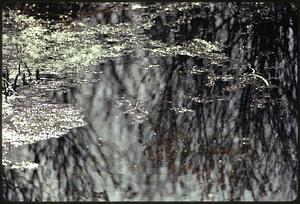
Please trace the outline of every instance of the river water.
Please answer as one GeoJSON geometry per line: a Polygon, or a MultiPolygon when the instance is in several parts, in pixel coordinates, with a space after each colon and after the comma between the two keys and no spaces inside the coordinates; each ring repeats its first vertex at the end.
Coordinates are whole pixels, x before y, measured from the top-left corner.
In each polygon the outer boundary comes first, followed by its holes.
{"type": "MultiPolygon", "coordinates": [[[[298,144],[298,134],[296,101],[297,89],[297,49],[296,8],[291,4],[255,3],[213,3],[135,4],[131,3],[126,6],[115,4],[116,10],[104,6],[99,14],[89,14],[87,22],[92,26],[103,26],[108,25],[116,28],[115,32],[97,36],[98,41],[114,46],[119,43],[128,43],[132,45],[119,56],[103,59],[85,75],[85,80],[92,82],[76,89],[77,97],[81,99],[81,108],[85,110],[86,125],[74,128],[57,138],[51,138],[12,148],[6,157],[10,160],[16,160],[31,164],[32,168],[4,167],[3,187],[4,197],[9,200],[26,201],[68,201],[72,200],[149,201],[207,201],[239,200],[280,201],[294,200],[297,196],[298,182],[297,178],[298,164],[296,148],[298,144]]],[[[61,99],[55,98],[54,103],[61,99]]]]}

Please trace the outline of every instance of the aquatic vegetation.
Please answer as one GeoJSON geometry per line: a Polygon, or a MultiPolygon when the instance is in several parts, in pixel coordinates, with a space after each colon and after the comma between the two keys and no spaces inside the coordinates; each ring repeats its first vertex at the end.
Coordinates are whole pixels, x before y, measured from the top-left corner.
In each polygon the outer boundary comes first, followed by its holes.
{"type": "MultiPolygon", "coordinates": [[[[118,45],[113,49],[103,49],[107,47],[105,42],[98,41],[96,37],[100,31],[107,32],[112,32],[112,29],[106,28],[101,29],[94,26],[91,26],[83,22],[77,22],[73,23],[68,27],[62,24],[55,24],[51,25],[50,22],[35,19],[35,18],[24,15],[17,15],[12,12],[4,15],[4,23],[8,26],[4,26],[3,43],[3,67],[5,67],[11,71],[11,78],[15,77],[17,70],[17,63],[20,61],[26,62],[29,69],[33,72],[38,69],[44,70],[49,72],[62,74],[70,72],[77,72],[79,69],[81,73],[88,70],[100,60],[105,58],[118,56],[121,52],[127,48],[125,45],[118,45]],[[5,15],[10,15],[6,19],[5,15]]],[[[120,30],[116,30],[115,32],[120,32],[120,30]]]]}
{"type": "MultiPolygon", "coordinates": [[[[14,96],[11,96],[2,102],[3,109],[2,114],[3,125],[2,130],[3,130],[2,143],[5,146],[9,144],[16,145],[16,146],[35,142],[53,137],[58,137],[66,133],[70,129],[74,127],[81,126],[86,124],[83,119],[83,109],[77,106],[66,104],[51,104],[47,103],[48,98],[47,95],[49,91],[49,85],[46,85],[47,90],[40,84],[33,85],[22,93],[14,96]]],[[[51,88],[58,88],[58,85],[54,86],[51,88]]],[[[5,147],[3,150],[6,151],[5,147]]]]}
{"type": "Polygon", "coordinates": [[[154,41],[150,41],[149,44],[156,47],[153,49],[149,49],[150,52],[157,55],[162,56],[167,56],[184,55],[194,57],[200,57],[207,58],[211,60],[217,64],[221,64],[228,59],[221,51],[220,47],[217,46],[217,44],[211,43],[204,40],[198,39],[197,38],[192,40],[193,41],[189,43],[185,43],[181,45],[177,45],[160,42],[154,41]]]}

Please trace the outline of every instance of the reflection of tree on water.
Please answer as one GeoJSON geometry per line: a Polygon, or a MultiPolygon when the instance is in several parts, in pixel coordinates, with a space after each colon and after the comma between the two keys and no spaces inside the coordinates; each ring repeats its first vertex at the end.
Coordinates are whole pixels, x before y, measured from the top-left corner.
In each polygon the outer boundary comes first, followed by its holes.
{"type": "MultiPolygon", "coordinates": [[[[203,6],[189,12],[202,13],[201,20],[192,20],[192,30],[187,29],[188,24],[183,24],[175,36],[196,36],[206,40],[221,41],[232,61],[222,64],[214,64],[212,59],[179,55],[171,57],[160,57],[141,52],[102,63],[96,68],[104,72],[99,81],[93,85],[93,92],[88,106],[90,126],[83,128],[79,128],[60,138],[41,142],[30,146],[26,155],[32,161],[41,164],[37,170],[32,170],[32,178],[27,178],[16,170],[6,170],[4,182],[6,197],[10,199],[47,200],[49,195],[58,195],[53,200],[71,200],[99,198],[105,200],[107,196],[111,199],[156,200],[184,199],[201,200],[290,200],[295,198],[297,186],[296,174],[298,167],[295,148],[297,139],[296,112],[296,86],[297,46],[290,38],[295,40],[296,26],[287,22],[295,22],[295,15],[283,14],[283,7],[292,12],[290,5],[272,6],[267,15],[232,4],[228,8],[223,4],[217,4],[213,9],[203,6]],[[257,79],[249,77],[244,71],[250,66],[271,84],[267,87],[257,79]],[[158,66],[152,69],[142,69],[154,64],[158,66]],[[14,185],[23,187],[17,190],[12,190],[14,185]],[[196,35],[201,29],[200,36],[196,35]]],[[[156,21],[162,29],[169,19],[161,13],[160,20],[156,21]]],[[[259,6],[253,8],[250,4],[248,8],[267,9],[259,6]]],[[[171,28],[166,28],[165,32],[171,32],[171,28]]],[[[179,12],[180,16],[188,16],[179,12]]]]}

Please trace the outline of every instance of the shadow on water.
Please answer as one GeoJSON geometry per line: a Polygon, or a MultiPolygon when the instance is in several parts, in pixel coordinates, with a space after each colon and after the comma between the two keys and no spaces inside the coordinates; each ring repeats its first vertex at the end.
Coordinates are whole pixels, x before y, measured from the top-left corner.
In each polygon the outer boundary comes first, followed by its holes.
{"type": "MultiPolygon", "coordinates": [[[[178,54],[171,56],[162,56],[140,49],[118,58],[114,58],[98,64],[95,71],[100,74],[93,76],[98,79],[90,88],[90,94],[86,104],[89,126],[75,128],[60,138],[55,138],[16,148],[15,154],[19,154],[22,159],[38,165],[32,169],[4,168],[4,197],[10,200],[38,201],[43,200],[187,200],[294,200],[297,194],[297,180],[298,162],[296,158],[296,149],[298,138],[296,118],[297,57],[297,46],[296,11],[291,4],[235,4],[205,4],[174,12],[162,12],[153,20],[154,24],[146,32],[151,39],[174,43],[182,43],[197,37],[208,41],[219,42],[229,60],[220,63],[211,58],[178,54]],[[179,19],[185,22],[178,25],[173,22],[179,19]]],[[[149,4],[142,11],[148,15],[164,7],[159,4],[149,4]]]]}

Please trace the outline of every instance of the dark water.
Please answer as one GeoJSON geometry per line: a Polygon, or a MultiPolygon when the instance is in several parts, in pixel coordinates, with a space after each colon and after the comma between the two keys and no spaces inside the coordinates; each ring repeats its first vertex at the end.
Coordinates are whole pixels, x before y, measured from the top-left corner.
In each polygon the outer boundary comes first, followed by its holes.
{"type": "Polygon", "coordinates": [[[92,76],[95,81],[88,89],[89,95],[86,105],[89,125],[75,128],[61,137],[22,146],[17,149],[20,158],[39,164],[37,168],[30,170],[4,168],[4,197],[9,200],[43,201],[84,200],[274,200],[294,200],[297,195],[297,180],[298,164],[296,148],[298,141],[297,111],[296,106],[297,78],[297,35],[296,18],[297,10],[290,4],[275,4],[271,3],[259,4],[204,4],[183,9],[162,9],[165,5],[155,4],[145,5],[145,8],[133,11],[124,9],[94,18],[94,23],[115,24],[132,21],[142,13],[146,18],[161,9],[159,15],[153,19],[153,25],[143,31],[149,39],[162,41],[171,45],[189,43],[195,38],[219,43],[223,50],[211,51],[207,54],[192,55],[179,53],[165,55],[142,48],[144,44],[120,57],[109,59],[98,64],[94,71],[99,74],[92,76]],[[184,23],[176,24],[177,19],[183,19],[184,23]]]}

